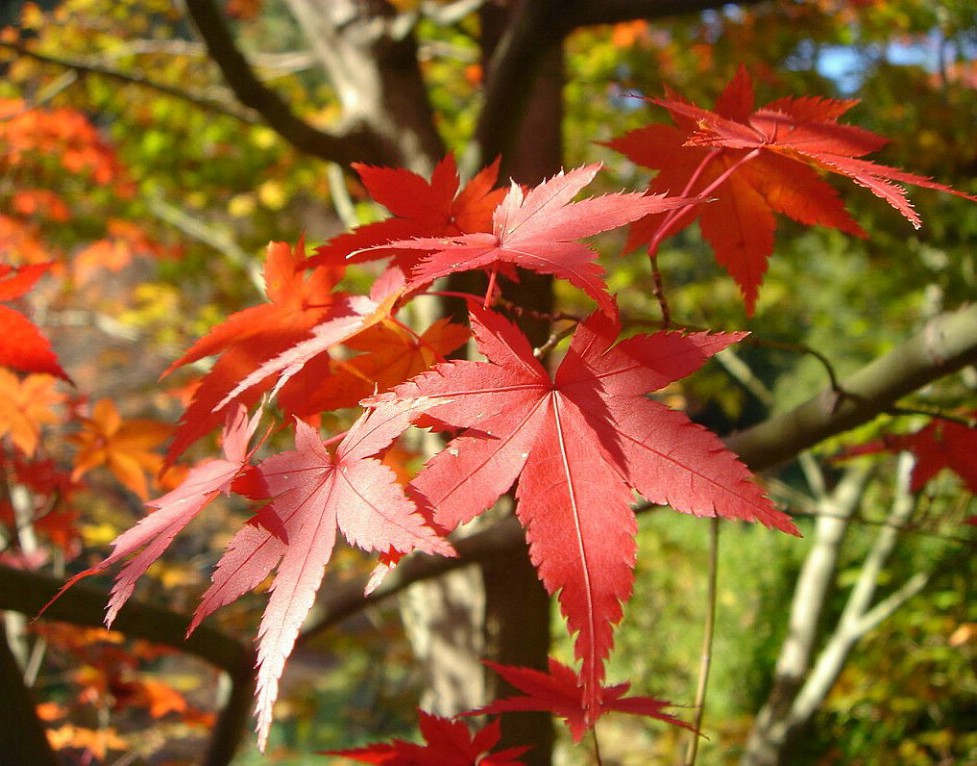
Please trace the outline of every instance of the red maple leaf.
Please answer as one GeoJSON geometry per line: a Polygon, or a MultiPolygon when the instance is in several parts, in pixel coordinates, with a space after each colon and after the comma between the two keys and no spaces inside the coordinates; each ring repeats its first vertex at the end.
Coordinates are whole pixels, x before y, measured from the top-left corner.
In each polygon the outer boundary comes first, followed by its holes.
{"type": "Polygon", "coordinates": [[[612,625],[622,617],[620,604],[630,596],[633,578],[636,521],[631,508],[632,488],[650,500],[698,515],[754,520],[796,535],[791,519],[773,507],[745,468],[714,434],[688,420],[686,416],[644,396],[694,371],[716,352],[741,338],[744,334],[662,333],[634,337],[613,345],[621,326],[599,311],[578,327],[566,356],[553,380],[534,356],[527,340],[512,324],[492,312],[472,312],[473,331],[487,362],[448,362],[373,400],[410,402],[421,396],[447,400],[428,408],[427,417],[438,430],[453,426],[469,428],[429,461],[413,484],[433,507],[435,521],[449,530],[483,512],[519,478],[516,511],[527,532],[531,557],[548,592],[558,596],[572,633],[577,631],[576,653],[583,661],[584,702],[588,710],[599,712],[603,663],[612,646],[612,625]]]}
{"type": "Polygon", "coordinates": [[[331,455],[315,430],[301,421],[296,421],[295,449],[270,457],[258,467],[286,535],[276,535],[264,526],[246,524],[232,539],[213,576],[212,584],[203,597],[188,631],[193,631],[205,616],[258,585],[277,565],[277,572],[259,630],[257,701],[259,747],[264,749],[281,672],[315,596],[335,544],[337,527],[351,545],[392,556],[418,549],[431,554],[454,555],[453,547],[429,526],[392,471],[374,456],[406,429],[419,408],[430,402],[417,402],[409,405],[389,404],[365,413],[355,422],[331,455]]]}
{"type": "Polygon", "coordinates": [[[394,255],[393,265],[408,274],[420,256],[416,251],[386,247],[386,243],[418,237],[450,237],[477,232],[491,231],[493,212],[506,193],[504,189],[495,189],[498,176],[499,160],[477,173],[459,193],[460,183],[454,156],[449,153],[434,169],[430,182],[407,169],[375,167],[359,163],[353,163],[371,197],[390,211],[393,217],[362,226],[351,232],[342,234],[316,249],[317,255],[310,259],[310,265],[328,264],[341,265],[350,262],[362,262],[394,255]]]}
{"type": "MultiPolygon", "coordinates": [[[[911,477],[910,490],[917,493],[943,469],[948,469],[957,474],[971,493],[977,494],[977,427],[935,416],[929,423],[916,432],[905,434],[889,434],[879,440],[851,448],[845,452],[845,457],[883,452],[893,452],[910,451],[916,458],[911,477]]],[[[964,415],[977,422],[977,410],[964,415]]]]}
{"type": "MultiPolygon", "coordinates": [[[[911,491],[919,491],[945,467],[958,475],[972,494],[977,494],[977,428],[935,417],[930,423],[915,433],[895,438],[901,448],[912,451],[917,460],[912,472],[911,491]]],[[[977,418],[977,411],[971,414],[977,418]]]]}
{"type": "Polygon", "coordinates": [[[603,687],[599,708],[590,716],[585,708],[581,683],[575,670],[550,657],[548,674],[528,668],[509,666],[485,662],[506,681],[527,695],[499,700],[463,715],[490,715],[512,712],[545,711],[564,719],[575,743],[579,743],[586,731],[592,728],[597,719],[607,713],[614,711],[650,717],[691,730],[693,726],[663,711],[672,703],[649,697],[624,697],[630,687],[629,683],[603,687]]]}
{"type": "Polygon", "coordinates": [[[495,746],[501,737],[501,728],[498,720],[491,722],[473,735],[463,721],[454,721],[418,710],[419,727],[427,745],[420,745],[400,740],[361,748],[327,751],[322,754],[342,756],[363,763],[396,766],[483,766],[521,766],[522,762],[515,759],[531,748],[525,747],[516,747],[489,754],[490,749],[495,746]]]}
{"type": "Polygon", "coordinates": [[[313,328],[329,319],[346,316],[350,312],[345,295],[332,292],[342,273],[341,268],[321,267],[304,276],[307,262],[301,238],[294,249],[281,242],[269,243],[264,272],[267,296],[272,302],[248,308],[233,314],[197,342],[164,372],[164,376],[179,367],[212,355],[220,355],[213,367],[203,378],[183,416],[167,455],[167,461],[171,463],[194,441],[210,432],[224,419],[224,411],[233,400],[250,406],[273,384],[274,378],[263,376],[245,389],[238,389],[238,383],[268,360],[277,356],[311,335],[313,328]]]}
{"type": "Polygon", "coordinates": [[[442,276],[474,269],[490,269],[493,277],[501,270],[518,266],[537,273],[550,274],[566,279],[592,297],[606,313],[617,310],[607,290],[602,268],[595,263],[596,252],[578,239],[622,226],[648,214],[691,204],[689,200],[631,193],[619,193],[572,202],[574,196],[596,176],[601,165],[594,164],[557,175],[526,192],[514,182],[494,212],[492,231],[451,237],[405,239],[389,242],[389,247],[428,251],[411,273],[407,288],[412,291],[442,276]]]}
{"type": "Polygon", "coordinates": [[[714,111],[699,108],[676,97],[650,100],[668,110],[677,126],[649,125],[615,139],[608,144],[640,165],[660,170],[649,191],[713,197],[715,202],[675,214],[650,216],[633,225],[628,248],[649,242],[653,253],[663,238],[699,219],[703,237],[712,245],[718,262],[732,275],[743,293],[749,315],[753,313],[756,297],[774,245],[775,211],[804,224],[835,228],[858,237],[867,235],[846,211],[835,190],[818,176],[817,169],[843,175],[883,198],[918,228],[920,221],[899,184],[906,183],[947,192],[973,200],[977,199],[926,178],[858,158],[882,147],[888,139],[866,130],[836,122],[858,101],[810,97],[778,99],[754,111],[754,92],[748,72],[742,66],[720,97],[714,111]]]}
{"type": "Polygon", "coordinates": [[[223,447],[225,458],[206,461],[192,468],[178,487],[162,496],[147,502],[147,506],[156,510],[114,540],[112,554],[98,564],[70,578],[51,602],[81,579],[97,573],[131,556],[115,578],[105,619],[106,626],[110,627],[122,607],[132,594],[136,582],[169,546],[177,534],[220,493],[229,494],[235,481],[250,469],[249,461],[253,453],[246,448],[257,426],[258,413],[248,422],[246,407],[240,405],[229,413],[223,433],[223,447]]]}
{"type": "MultiPolygon", "coordinates": [[[[0,365],[26,372],[48,373],[69,382],[70,378],[60,365],[50,343],[33,323],[22,314],[6,306],[0,306],[0,324],[3,328],[0,338],[0,365]]],[[[15,267],[0,263],[0,301],[8,301],[24,296],[51,267],[52,263],[41,263],[15,267]]]]}

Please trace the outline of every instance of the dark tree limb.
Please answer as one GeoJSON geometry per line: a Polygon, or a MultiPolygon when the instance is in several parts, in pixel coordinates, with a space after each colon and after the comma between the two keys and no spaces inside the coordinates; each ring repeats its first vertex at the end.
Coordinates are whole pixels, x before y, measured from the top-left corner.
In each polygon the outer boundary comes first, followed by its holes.
{"type": "Polygon", "coordinates": [[[9,646],[3,624],[0,623],[0,719],[0,751],[5,762],[31,764],[38,766],[58,766],[60,762],[48,741],[44,728],[35,713],[35,701],[23,678],[21,669],[9,646]]]}
{"type": "MultiPolygon", "coordinates": [[[[148,640],[200,658],[228,673],[232,686],[229,697],[221,711],[210,741],[206,758],[202,763],[206,766],[224,766],[230,762],[243,736],[253,696],[255,655],[251,647],[228,635],[209,626],[200,626],[189,638],[185,638],[189,617],[131,599],[122,609],[112,627],[130,638],[148,640]]],[[[34,617],[64,584],[59,580],[40,573],[0,566],[0,610],[10,610],[34,617]]],[[[45,611],[43,618],[92,627],[102,627],[107,593],[80,584],[69,590],[45,611]]],[[[34,763],[34,760],[24,760],[17,763],[34,763]]],[[[6,722],[6,716],[0,716],[0,721],[6,722]]]]}
{"type": "Polygon", "coordinates": [[[412,31],[401,29],[387,4],[379,0],[368,3],[346,3],[339,0],[290,0],[291,9],[340,96],[345,115],[334,130],[319,129],[298,116],[281,96],[261,82],[233,39],[232,34],[214,0],[195,0],[185,3],[186,11],[227,83],[240,102],[260,114],[265,123],[301,152],[348,167],[354,161],[429,171],[443,152],[443,145],[434,127],[433,115],[421,76],[412,31]],[[357,93],[354,99],[344,98],[342,94],[357,93]]]}
{"type": "MultiPolygon", "coordinates": [[[[575,0],[525,0],[517,4],[505,34],[496,47],[487,68],[483,107],[480,112],[473,141],[465,157],[464,168],[468,174],[488,163],[498,155],[505,155],[514,143],[541,66],[549,52],[576,28],[640,19],[660,19],[720,8],[728,4],[719,0],[575,0]]],[[[748,0],[736,5],[752,5],[764,0],[748,0]]]]}
{"type": "Polygon", "coordinates": [[[263,84],[238,48],[216,3],[211,0],[192,0],[185,3],[186,11],[207,47],[211,59],[217,64],[228,86],[240,102],[261,115],[264,122],[298,150],[311,156],[345,165],[357,159],[372,159],[381,153],[375,145],[375,137],[362,125],[350,125],[335,133],[318,129],[296,115],[288,104],[274,91],[263,84]]]}

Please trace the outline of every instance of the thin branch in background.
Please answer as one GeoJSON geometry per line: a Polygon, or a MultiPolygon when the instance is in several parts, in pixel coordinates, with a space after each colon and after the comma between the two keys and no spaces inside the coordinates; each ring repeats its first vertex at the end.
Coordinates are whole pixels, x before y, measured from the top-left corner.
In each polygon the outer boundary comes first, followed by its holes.
{"type": "Polygon", "coordinates": [[[786,461],[828,437],[848,430],[867,422],[894,405],[901,398],[916,391],[935,379],[946,376],[977,362],[977,305],[970,306],[934,317],[913,336],[888,353],[863,367],[836,386],[821,392],[799,406],[726,438],[726,445],[735,452],[755,471],[786,461]]]}
{"type": "Polygon", "coordinates": [[[185,234],[217,250],[231,263],[246,272],[250,281],[263,297],[265,288],[262,274],[256,259],[240,247],[233,238],[158,196],[154,196],[147,199],[148,206],[153,215],[174,226],[185,234]]]}
{"type": "MultiPolygon", "coordinates": [[[[180,57],[206,59],[208,55],[206,48],[203,44],[188,40],[172,39],[139,39],[130,41],[111,50],[102,51],[100,55],[106,60],[114,60],[127,56],[144,54],[157,55],[161,54],[173,57],[180,57]]],[[[257,67],[267,71],[279,71],[285,74],[292,74],[312,69],[317,61],[310,51],[291,51],[282,53],[255,52],[249,53],[249,58],[257,67]]]]}
{"type": "Polygon", "coordinates": [[[65,68],[80,74],[92,74],[105,77],[120,82],[150,89],[162,94],[186,101],[202,109],[238,119],[249,124],[259,124],[261,121],[254,111],[242,107],[233,102],[216,101],[158,81],[140,74],[124,72],[90,59],[74,59],[35,52],[22,45],[0,40],[0,49],[10,50],[18,55],[65,68]]]}
{"type": "Polygon", "coordinates": [[[898,406],[887,409],[885,413],[894,416],[923,416],[931,418],[959,424],[967,428],[977,428],[977,419],[949,413],[944,411],[927,409],[919,407],[909,407],[898,406]]]}
{"type": "MultiPolygon", "coordinates": [[[[810,355],[820,362],[827,374],[832,390],[842,394],[845,393],[838,382],[837,374],[831,362],[825,354],[810,346],[800,343],[791,343],[763,338],[750,335],[739,342],[754,347],[788,351],[802,355],[810,355]]],[[[727,369],[734,377],[745,376],[740,382],[749,390],[756,395],[760,401],[768,406],[772,406],[774,394],[741,362],[733,361],[727,369]]],[[[644,320],[631,319],[621,323],[627,327],[643,327],[648,326],[667,329],[667,325],[662,320],[649,318],[644,320]]],[[[684,332],[715,332],[718,328],[709,328],[686,322],[675,322],[684,332]]],[[[732,347],[728,347],[721,353],[729,356],[735,353],[732,347]]],[[[655,288],[657,291],[659,277],[655,275],[655,288]]],[[[719,353],[713,357],[722,363],[719,353]]]]}
{"type": "Polygon", "coordinates": [[[715,517],[710,520],[710,543],[708,565],[708,576],[705,623],[698,680],[694,704],[695,716],[692,723],[693,729],[684,761],[684,766],[694,766],[697,757],[699,740],[704,718],[705,707],[712,656],[718,595],[719,525],[719,519],[715,517]]]}
{"type": "Polygon", "coordinates": [[[732,347],[727,347],[712,357],[725,369],[728,374],[747,390],[756,397],[756,399],[769,409],[773,408],[775,402],[773,393],[742,359],[732,347]]]}
{"type": "Polygon", "coordinates": [[[844,392],[843,388],[839,385],[837,375],[831,362],[823,353],[805,344],[764,339],[755,339],[751,338],[744,339],[744,342],[754,345],[769,348],[788,351],[812,356],[819,361],[824,368],[829,379],[831,387],[835,392],[844,392]]]}
{"type": "Polygon", "coordinates": [[[350,196],[342,166],[334,162],[327,162],[326,167],[326,177],[334,209],[346,229],[355,229],[360,223],[355,207],[350,196]]]}
{"type": "Polygon", "coordinates": [[[486,4],[487,0],[455,0],[451,2],[433,2],[429,0],[425,0],[421,5],[421,14],[439,26],[452,26],[459,23],[469,15],[477,11],[486,4]]]}

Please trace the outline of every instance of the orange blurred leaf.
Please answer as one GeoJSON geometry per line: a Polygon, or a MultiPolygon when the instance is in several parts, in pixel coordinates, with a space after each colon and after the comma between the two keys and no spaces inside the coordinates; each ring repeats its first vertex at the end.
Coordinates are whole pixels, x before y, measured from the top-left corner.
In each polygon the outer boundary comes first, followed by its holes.
{"type": "Polygon", "coordinates": [[[83,430],[71,436],[71,441],[79,447],[72,476],[75,480],[96,467],[105,466],[118,478],[120,482],[144,500],[148,498],[148,486],[145,474],[157,475],[163,466],[162,456],[154,451],[171,433],[171,427],[165,423],[148,419],[123,419],[113,403],[106,398],[95,403],[91,417],[81,417],[83,430]]]}
{"type": "Polygon", "coordinates": [[[71,724],[65,724],[57,729],[51,729],[47,732],[49,741],[55,750],[60,750],[70,748],[85,750],[100,759],[104,760],[109,750],[127,750],[130,744],[118,735],[114,728],[104,728],[96,730],[71,724]]]}
{"type": "Polygon", "coordinates": [[[65,396],[55,390],[56,378],[45,374],[31,374],[22,379],[9,370],[0,368],[0,437],[9,434],[15,447],[29,457],[33,456],[37,448],[42,426],[58,422],[59,417],[53,409],[65,401],[65,396]]]}

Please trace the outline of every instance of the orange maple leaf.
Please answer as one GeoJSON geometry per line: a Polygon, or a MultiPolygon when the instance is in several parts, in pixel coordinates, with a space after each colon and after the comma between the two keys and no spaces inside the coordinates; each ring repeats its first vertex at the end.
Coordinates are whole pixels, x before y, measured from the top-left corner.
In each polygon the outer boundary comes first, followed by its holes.
{"type": "Polygon", "coordinates": [[[163,467],[163,457],[153,450],[171,435],[171,427],[164,423],[149,419],[123,419],[113,403],[106,398],[97,402],[93,408],[91,417],[80,418],[84,429],[69,439],[78,446],[72,477],[75,481],[89,471],[100,466],[106,466],[121,482],[145,501],[149,495],[146,474],[157,475],[163,467]]]}
{"type": "Polygon", "coordinates": [[[15,447],[30,458],[35,454],[43,425],[57,423],[60,418],[54,409],[65,401],[65,395],[55,390],[56,378],[46,374],[31,374],[22,379],[9,370],[0,368],[0,438],[9,434],[15,447]]]}
{"type": "Polygon", "coordinates": [[[67,723],[56,729],[50,729],[47,733],[49,742],[55,750],[70,748],[81,749],[90,753],[99,759],[104,759],[110,750],[125,750],[129,749],[129,743],[118,735],[114,728],[101,728],[96,730],[67,723]]]}
{"type": "Polygon", "coordinates": [[[315,327],[330,319],[350,314],[347,295],[333,290],[343,274],[343,268],[323,267],[312,269],[307,275],[304,239],[300,239],[294,248],[283,242],[269,243],[264,270],[268,302],[234,313],[199,340],[164,372],[164,376],[176,369],[209,356],[219,357],[194,391],[191,402],[181,419],[167,456],[170,464],[193,442],[219,426],[224,420],[228,405],[234,400],[251,407],[275,381],[264,373],[246,387],[240,384],[254,371],[313,335],[315,327]]]}
{"type": "Polygon", "coordinates": [[[333,359],[325,356],[329,369],[323,373],[320,384],[311,391],[295,390],[281,392],[279,401],[284,410],[304,418],[321,412],[355,406],[360,400],[377,392],[384,391],[445,360],[445,355],[460,347],[471,336],[468,328],[440,318],[419,337],[394,320],[386,319],[367,328],[344,344],[348,349],[362,353],[349,359],[333,359]]]}

